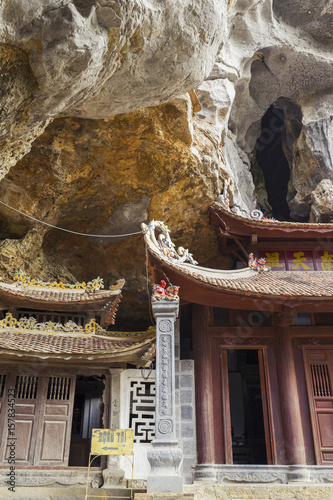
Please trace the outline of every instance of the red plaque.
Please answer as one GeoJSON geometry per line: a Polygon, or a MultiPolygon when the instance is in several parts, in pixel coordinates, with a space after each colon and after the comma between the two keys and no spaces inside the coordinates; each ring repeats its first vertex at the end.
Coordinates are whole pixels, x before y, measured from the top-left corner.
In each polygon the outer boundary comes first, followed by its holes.
{"type": "Polygon", "coordinates": [[[321,250],[323,251],[317,251],[316,256],[317,270],[320,271],[333,271],[333,252],[321,250]]]}
{"type": "Polygon", "coordinates": [[[284,251],[272,251],[268,252],[260,252],[260,257],[261,257],[265,258],[266,262],[266,264],[270,266],[273,271],[285,271],[286,269],[286,265],[285,260],[284,251]]]}
{"type": "Polygon", "coordinates": [[[288,257],[288,261],[289,271],[313,271],[314,267],[313,256],[311,251],[300,251],[288,251],[287,253],[288,257]]]}

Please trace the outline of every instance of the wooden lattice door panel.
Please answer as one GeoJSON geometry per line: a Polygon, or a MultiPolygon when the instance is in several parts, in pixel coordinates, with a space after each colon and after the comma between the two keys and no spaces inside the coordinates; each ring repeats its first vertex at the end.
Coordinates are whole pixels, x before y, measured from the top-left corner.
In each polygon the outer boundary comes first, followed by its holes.
{"type": "Polygon", "coordinates": [[[318,465],[322,464],[333,465],[333,347],[329,347],[324,349],[303,347],[306,378],[311,418],[316,459],[318,465]]]}
{"type": "Polygon", "coordinates": [[[39,428],[36,446],[34,464],[46,466],[59,466],[68,465],[73,407],[75,388],[75,377],[49,377],[44,388],[41,406],[39,428]]]}
{"type": "MultiPolygon", "coordinates": [[[[17,465],[27,466],[32,464],[34,451],[34,447],[36,436],[36,429],[38,414],[38,400],[37,395],[40,382],[36,376],[32,375],[12,375],[7,377],[6,392],[8,393],[9,389],[15,389],[15,426],[13,430],[15,439],[15,461],[17,465]]],[[[1,450],[1,459],[2,463],[8,465],[8,461],[10,449],[7,445],[11,438],[11,429],[5,425],[1,450]]],[[[6,397],[4,403],[4,411],[6,412],[9,423],[10,411],[10,407],[8,397],[6,397]]]]}

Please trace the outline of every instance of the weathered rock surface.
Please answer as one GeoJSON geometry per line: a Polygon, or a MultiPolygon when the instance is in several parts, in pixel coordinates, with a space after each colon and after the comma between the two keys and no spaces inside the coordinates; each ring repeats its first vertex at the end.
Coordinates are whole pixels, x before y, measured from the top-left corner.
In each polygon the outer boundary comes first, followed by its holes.
{"type": "Polygon", "coordinates": [[[26,152],[35,136],[40,134],[46,123],[60,113],[72,116],[99,119],[149,106],[158,105],[197,86],[210,72],[224,35],[225,3],[214,0],[200,0],[180,2],[175,0],[72,0],[57,2],[53,0],[3,0],[0,7],[0,22],[1,114],[0,144],[3,152],[0,163],[4,172],[26,152]]]}
{"type": "MultiPolygon", "coordinates": [[[[220,193],[223,183],[218,171],[221,153],[218,140],[211,137],[207,131],[198,127],[192,117],[193,111],[191,99],[188,95],[160,106],[114,117],[107,120],[91,120],[72,118],[56,119],[34,143],[30,153],[17,163],[0,183],[1,199],[7,204],[37,219],[77,232],[102,235],[124,234],[140,231],[140,223],[152,219],[165,221],[171,229],[175,242],[190,249],[201,262],[208,262],[217,256],[214,234],[209,224],[208,208],[220,193]]],[[[123,276],[126,280],[123,303],[119,311],[119,320],[130,308],[137,327],[141,319],[148,316],[144,242],[142,234],[116,239],[80,236],[40,225],[0,204],[2,236],[7,238],[0,249],[0,275],[7,279],[19,266],[34,277],[53,278],[88,280],[100,275],[108,285],[123,276]],[[24,250],[28,256],[24,262],[24,250]]]]}
{"type": "MultiPolygon", "coordinates": [[[[300,125],[302,132],[295,135],[285,134],[282,147],[290,168],[290,178],[287,199],[293,220],[308,220],[311,202],[311,193],[322,179],[332,178],[332,139],[331,135],[333,74],[331,70],[333,54],[331,46],[331,23],[332,13],[330,2],[323,0],[314,5],[313,2],[283,2],[279,0],[262,0],[258,2],[237,1],[230,11],[227,28],[229,36],[222,48],[209,79],[213,79],[222,85],[233,83],[234,97],[230,105],[228,126],[233,135],[233,146],[226,149],[226,157],[235,146],[249,159],[261,134],[265,145],[272,141],[276,132],[276,120],[272,122],[263,135],[261,120],[271,105],[284,101],[299,107],[301,115],[300,125]]],[[[285,127],[287,131],[294,128],[293,122],[296,118],[290,107],[286,114],[285,127]]],[[[265,208],[265,191],[258,184],[256,192],[265,208]]],[[[258,176],[259,183],[263,180],[258,176]]],[[[267,212],[270,207],[266,204],[267,212]]]]}
{"type": "Polygon", "coordinates": [[[333,223],[333,183],[328,179],[323,179],[317,186],[315,190],[311,193],[311,207],[310,222],[328,222],[333,223]]]}

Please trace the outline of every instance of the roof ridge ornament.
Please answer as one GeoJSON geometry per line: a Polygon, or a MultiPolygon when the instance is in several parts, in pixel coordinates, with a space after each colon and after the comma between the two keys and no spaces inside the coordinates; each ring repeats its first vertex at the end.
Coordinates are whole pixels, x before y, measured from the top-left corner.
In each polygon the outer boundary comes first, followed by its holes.
{"type": "Polygon", "coordinates": [[[248,267],[258,272],[266,272],[271,270],[270,266],[266,264],[266,259],[264,258],[254,258],[254,254],[250,252],[249,256],[248,267]]]}
{"type": "Polygon", "coordinates": [[[152,302],[159,301],[173,301],[171,300],[179,301],[180,299],[178,294],[179,290],[180,287],[175,285],[170,284],[166,287],[166,282],[162,279],[159,284],[154,284],[152,288],[152,292],[151,299],[152,302]]]}
{"type": "Polygon", "coordinates": [[[14,318],[11,313],[7,312],[5,318],[0,321],[0,329],[5,328],[11,328],[27,330],[35,330],[49,332],[81,333],[86,334],[103,334],[107,332],[92,318],[83,328],[81,325],[77,325],[74,321],[70,320],[64,324],[57,322],[48,321],[44,322],[39,322],[33,317],[23,317],[19,319],[14,318]]]}
{"type": "MultiPolygon", "coordinates": [[[[14,273],[13,280],[16,282],[17,286],[20,286],[24,289],[30,286],[36,286],[44,288],[51,288],[73,290],[84,290],[88,293],[94,293],[94,292],[104,288],[104,283],[102,278],[98,277],[88,282],[78,282],[74,284],[69,284],[61,282],[63,281],[57,282],[56,281],[50,282],[44,282],[41,280],[32,279],[31,277],[26,274],[26,272],[20,269],[14,273]]],[[[119,289],[120,283],[119,285],[120,280],[117,280],[117,285],[113,285],[114,289],[119,289]]]]}
{"type": "Polygon", "coordinates": [[[251,211],[250,214],[251,219],[255,220],[270,221],[278,221],[273,217],[265,217],[262,211],[258,209],[255,209],[251,211]]]}
{"type": "Polygon", "coordinates": [[[199,263],[193,259],[193,255],[188,250],[183,247],[180,247],[176,250],[175,244],[172,241],[170,237],[170,231],[166,225],[161,221],[156,221],[152,220],[148,225],[148,229],[145,224],[141,225],[146,235],[149,231],[150,238],[153,243],[159,250],[164,256],[172,260],[176,260],[180,262],[185,262],[187,261],[194,265],[199,263]],[[157,236],[157,231],[160,233],[157,236]]]}

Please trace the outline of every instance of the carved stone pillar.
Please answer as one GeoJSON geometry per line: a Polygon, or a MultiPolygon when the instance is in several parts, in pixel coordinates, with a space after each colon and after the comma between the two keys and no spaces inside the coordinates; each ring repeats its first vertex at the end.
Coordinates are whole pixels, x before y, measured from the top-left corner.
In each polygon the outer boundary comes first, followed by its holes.
{"type": "Polygon", "coordinates": [[[179,493],[183,491],[183,478],[179,471],[182,458],[182,451],[179,447],[176,437],[175,406],[175,364],[174,341],[174,324],[178,314],[179,301],[157,301],[152,303],[152,310],[157,322],[156,329],[156,396],[155,439],[152,443],[153,449],[148,452],[148,459],[152,468],[147,480],[147,493],[165,493],[172,492],[179,493]]]}
{"type": "MultiPolygon", "coordinates": [[[[108,428],[112,429],[116,429],[120,428],[120,389],[121,391],[120,382],[121,374],[123,370],[122,368],[110,368],[111,380],[109,398],[109,419],[108,428]]],[[[124,472],[120,467],[120,457],[118,456],[109,455],[107,458],[107,468],[103,470],[102,474],[103,476],[103,484],[102,488],[120,488],[123,484],[124,472]]]]}

